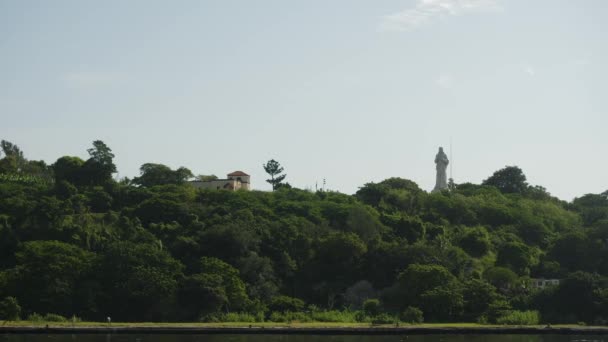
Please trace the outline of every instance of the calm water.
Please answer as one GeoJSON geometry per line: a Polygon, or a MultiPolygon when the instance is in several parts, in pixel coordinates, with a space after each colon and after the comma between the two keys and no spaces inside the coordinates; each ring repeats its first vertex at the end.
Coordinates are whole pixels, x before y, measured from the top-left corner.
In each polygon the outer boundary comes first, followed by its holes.
{"type": "Polygon", "coordinates": [[[134,335],[29,335],[0,335],[0,342],[229,342],[302,342],[306,341],[319,342],[466,342],[569,342],[608,342],[608,336],[523,335],[449,335],[383,336],[331,336],[309,335],[134,335]]]}

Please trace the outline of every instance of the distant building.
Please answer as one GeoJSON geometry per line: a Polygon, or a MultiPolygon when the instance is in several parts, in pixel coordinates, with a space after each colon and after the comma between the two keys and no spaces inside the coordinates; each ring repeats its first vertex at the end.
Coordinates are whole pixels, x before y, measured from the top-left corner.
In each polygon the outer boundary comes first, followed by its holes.
{"type": "Polygon", "coordinates": [[[533,288],[542,289],[546,287],[553,286],[558,286],[561,280],[557,279],[551,279],[535,278],[531,278],[529,282],[530,286],[533,288]]]}
{"type": "Polygon", "coordinates": [[[190,181],[190,183],[197,188],[219,190],[229,190],[233,191],[240,190],[250,190],[250,176],[242,171],[236,171],[227,175],[227,179],[216,179],[205,181],[196,180],[194,181],[190,181]]]}

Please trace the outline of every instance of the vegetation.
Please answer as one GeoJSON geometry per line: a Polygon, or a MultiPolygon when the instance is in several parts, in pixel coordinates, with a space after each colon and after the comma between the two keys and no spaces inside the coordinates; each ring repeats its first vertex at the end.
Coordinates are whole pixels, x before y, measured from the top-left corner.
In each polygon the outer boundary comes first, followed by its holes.
{"type": "Polygon", "coordinates": [[[603,324],[608,321],[608,192],[586,195],[567,203],[551,196],[544,188],[527,184],[523,171],[512,166],[496,172],[481,184],[454,184],[449,191],[429,194],[407,179],[393,178],[363,185],[355,195],[323,191],[312,192],[281,185],[281,165],[271,167],[274,192],[199,190],[186,182],[194,176],[185,166],[174,170],[158,163],[144,163],[139,178],[116,181],[112,150],[101,141],[94,141],[87,160],[65,155],[49,166],[41,161],[29,161],[15,144],[3,141],[0,159],[0,320],[24,318],[35,321],[87,320],[189,322],[313,322],[367,324],[438,322],[484,322],[495,324],[578,323],[603,324]],[[536,278],[559,279],[559,285],[538,286],[536,278]]]}
{"type": "Polygon", "coordinates": [[[5,297],[0,303],[0,318],[4,320],[13,321],[19,320],[21,311],[21,308],[18,303],[16,298],[12,297],[5,297]]]}
{"type": "Polygon", "coordinates": [[[272,159],[263,165],[264,170],[269,174],[271,178],[266,181],[272,185],[273,191],[286,184],[281,183],[286,178],[287,174],[280,174],[285,170],[278,162],[272,159]]]}
{"type": "Polygon", "coordinates": [[[499,317],[496,323],[500,324],[513,325],[535,325],[539,324],[539,315],[538,311],[511,311],[503,316],[499,317]]]}

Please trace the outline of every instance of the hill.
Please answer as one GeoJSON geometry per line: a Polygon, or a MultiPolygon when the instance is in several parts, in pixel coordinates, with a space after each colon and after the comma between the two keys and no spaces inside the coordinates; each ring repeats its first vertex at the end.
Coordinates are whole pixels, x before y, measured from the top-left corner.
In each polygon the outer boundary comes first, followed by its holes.
{"type": "Polygon", "coordinates": [[[163,166],[166,177],[142,177],[118,182],[111,178],[116,169],[110,148],[98,140],[89,151],[89,160],[66,156],[49,165],[39,161],[27,161],[18,147],[3,140],[0,176],[0,318],[51,313],[93,320],[137,321],[258,320],[389,320],[443,322],[453,321],[502,322],[523,317],[554,323],[605,323],[608,318],[608,192],[586,195],[567,203],[553,197],[542,187],[527,185],[523,172],[513,165],[491,175],[481,184],[452,184],[448,191],[430,194],[407,179],[395,178],[362,185],[355,195],[281,187],[275,192],[245,191],[215,191],[195,189],[185,181],[191,174],[185,167],[174,171],[163,166]],[[554,279],[560,284],[539,286],[538,279],[554,279]]]}

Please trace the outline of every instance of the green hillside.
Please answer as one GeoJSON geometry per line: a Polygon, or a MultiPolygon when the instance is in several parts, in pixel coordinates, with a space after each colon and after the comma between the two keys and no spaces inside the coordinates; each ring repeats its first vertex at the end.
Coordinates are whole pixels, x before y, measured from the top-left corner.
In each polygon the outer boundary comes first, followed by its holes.
{"type": "Polygon", "coordinates": [[[49,313],[86,320],[143,321],[264,321],[378,321],[473,322],[503,323],[532,322],[604,324],[608,319],[608,193],[588,194],[569,203],[552,197],[544,188],[527,184],[523,171],[509,166],[491,175],[481,184],[452,184],[449,191],[430,194],[408,179],[395,178],[362,185],[355,195],[323,191],[312,192],[280,185],[275,192],[248,191],[198,190],[185,181],[193,175],[186,167],[174,170],[159,164],[145,164],[140,177],[115,181],[112,177],[116,171],[111,150],[102,141],[95,141],[87,160],[65,155],[51,165],[26,159],[18,147],[3,140],[0,158],[0,319],[35,317],[49,313]],[[559,285],[536,286],[539,278],[559,280],[559,285]]]}

